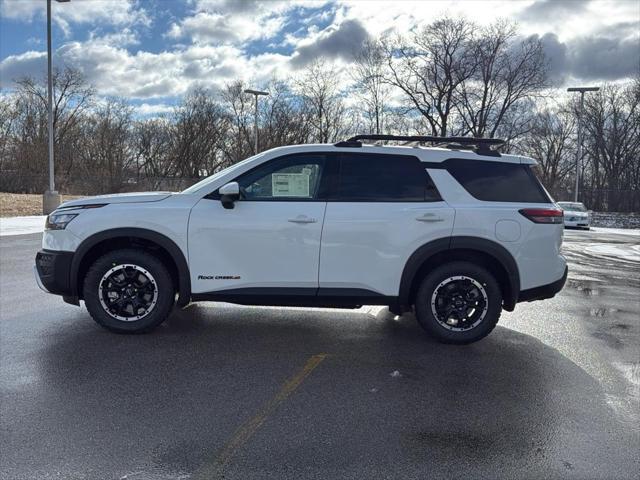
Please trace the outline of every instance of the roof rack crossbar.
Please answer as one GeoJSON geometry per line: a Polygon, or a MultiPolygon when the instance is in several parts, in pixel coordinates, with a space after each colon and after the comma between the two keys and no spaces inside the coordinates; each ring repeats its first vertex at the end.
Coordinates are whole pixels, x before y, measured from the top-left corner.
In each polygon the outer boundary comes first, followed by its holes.
{"type": "Polygon", "coordinates": [[[442,143],[452,143],[476,145],[501,145],[505,143],[505,140],[494,138],[481,138],[471,137],[449,136],[445,137],[412,135],[413,136],[397,135],[371,134],[355,135],[347,140],[347,142],[354,142],[363,140],[386,141],[392,140],[417,142],[422,143],[431,143],[435,142],[442,143]]]}
{"type": "Polygon", "coordinates": [[[447,148],[455,148],[456,145],[474,147],[473,150],[478,154],[494,156],[500,156],[499,152],[490,148],[493,146],[499,146],[504,144],[505,140],[494,138],[484,138],[451,136],[446,137],[432,136],[410,135],[364,134],[360,134],[352,137],[345,141],[334,144],[339,147],[362,147],[362,140],[379,141],[401,141],[409,143],[415,142],[419,144],[422,143],[430,143],[443,145],[447,148]]]}

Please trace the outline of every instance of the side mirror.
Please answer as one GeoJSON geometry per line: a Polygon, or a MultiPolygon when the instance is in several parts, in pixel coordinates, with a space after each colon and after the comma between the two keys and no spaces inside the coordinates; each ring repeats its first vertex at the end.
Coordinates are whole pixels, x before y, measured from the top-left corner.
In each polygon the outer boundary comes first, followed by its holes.
{"type": "Polygon", "coordinates": [[[240,188],[238,182],[230,182],[220,187],[219,192],[221,199],[222,206],[226,209],[234,209],[234,202],[240,198],[240,188]]]}

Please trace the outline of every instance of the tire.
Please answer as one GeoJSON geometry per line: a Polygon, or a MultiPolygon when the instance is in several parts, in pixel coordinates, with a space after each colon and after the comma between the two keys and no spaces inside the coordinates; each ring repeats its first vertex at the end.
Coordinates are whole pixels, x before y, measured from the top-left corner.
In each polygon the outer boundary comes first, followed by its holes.
{"type": "Polygon", "coordinates": [[[495,328],[502,310],[502,294],[498,282],[489,271],[473,263],[460,261],[446,264],[436,268],[425,277],[416,293],[415,310],[418,322],[431,336],[444,343],[459,344],[468,344],[484,338],[495,328]],[[446,314],[452,309],[451,314],[446,314]]]}
{"type": "Polygon", "coordinates": [[[175,299],[175,289],[169,271],[161,261],[150,253],[136,249],[123,249],[110,252],[97,259],[90,267],[84,279],[83,290],[85,305],[93,319],[104,328],[117,333],[141,333],[151,331],[163,322],[171,312],[175,299]]]}

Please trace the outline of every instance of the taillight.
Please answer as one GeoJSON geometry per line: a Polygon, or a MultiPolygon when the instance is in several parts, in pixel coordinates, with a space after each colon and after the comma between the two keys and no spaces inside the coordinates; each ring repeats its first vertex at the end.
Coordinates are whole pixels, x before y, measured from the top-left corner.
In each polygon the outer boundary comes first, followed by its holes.
{"type": "Polygon", "coordinates": [[[551,208],[528,208],[519,210],[521,214],[533,222],[540,224],[563,224],[563,212],[561,209],[551,208]]]}

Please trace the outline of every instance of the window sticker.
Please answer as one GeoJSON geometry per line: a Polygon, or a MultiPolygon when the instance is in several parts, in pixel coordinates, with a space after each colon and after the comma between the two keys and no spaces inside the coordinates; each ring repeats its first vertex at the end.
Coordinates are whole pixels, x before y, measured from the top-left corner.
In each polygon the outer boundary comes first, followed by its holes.
{"type": "Polygon", "coordinates": [[[272,197],[309,197],[309,189],[310,177],[308,173],[274,173],[272,176],[272,197]]]}

